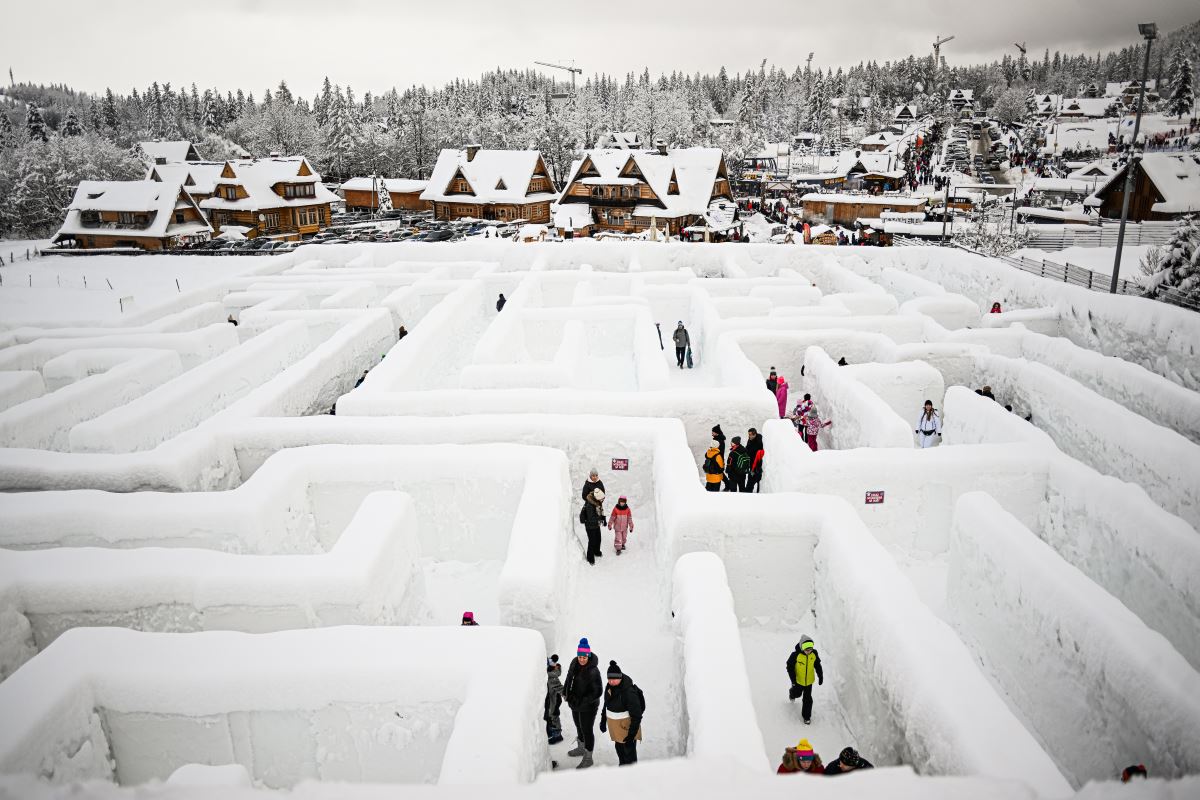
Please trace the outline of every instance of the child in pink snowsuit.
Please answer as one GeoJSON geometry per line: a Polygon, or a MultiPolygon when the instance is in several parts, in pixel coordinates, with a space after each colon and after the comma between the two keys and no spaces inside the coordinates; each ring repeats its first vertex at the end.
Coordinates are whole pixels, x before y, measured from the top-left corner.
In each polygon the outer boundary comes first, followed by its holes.
{"type": "Polygon", "coordinates": [[[620,496],[616,505],[612,510],[608,524],[608,528],[614,533],[614,546],[616,555],[620,555],[625,549],[627,535],[633,531],[634,525],[631,512],[625,496],[620,496]]]}
{"type": "Polygon", "coordinates": [[[818,451],[818,435],[821,429],[832,424],[831,420],[822,421],[819,416],[816,408],[809,408],[805,422],[805,437],[810,449],[814,452],[818,451]]]}
{"type": "Polygon", "coordinates": [[[786,380],[783,376],[779,376],[777,381],[776,396],[780,418],[782,419],[786,417],[786,409],[788,390],[788,385],[786,380]]]}

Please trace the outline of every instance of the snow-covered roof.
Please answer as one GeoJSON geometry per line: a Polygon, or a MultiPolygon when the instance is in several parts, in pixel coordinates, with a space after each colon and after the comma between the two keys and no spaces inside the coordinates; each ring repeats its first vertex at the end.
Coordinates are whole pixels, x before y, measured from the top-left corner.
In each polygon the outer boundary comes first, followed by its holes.
{"type": "Polygon", "coordinates": [[[949,90],[949,97],[952,101],[956,99],[971,101],[973,100],[973,89],[959,89],[953,89],[949,90]]]}
{"type": "Polygon", "coordinates": [[[1079,179],[1090,179],[1097,176],[1103,178],[1112,175],[1114,171],[1111,166],[1101,161],[1096,161],[1086,163],[1073,171],[1067,175],[1068,178],[1079,179]]]}
{"type": "Polygon", "coordinates": [[[1108,107],[1113,103],[1112,98],[1064,98],[1056,113],[1060,115],[1079,114],[1091,118],[1102,118],[1106,116],[1108,107]]]}
{"type": "Polygon", "coordinates": [[[924,206],[928,198],[919,197],[876,195],[856,195],[836,193],[807,193],[801,197],[801,202],[848,204],[865,204],[912,208],[924,206]]]}
{"type": "Polygon", "coordinates": [[[1081,211],[1072,211],[1024,206],[1016,208],[1017,216],[1051,219],[1060,222],[1091,224],[1097,224],[1098,220],[1095,216],[1086,214],[1081,211]]]}
{"type": "Polygon", "coordinates": [[[189,193],[196,194],[211,195],[215,190],[216,184],[224,167],[224,162],[182,162],[184,163],[154,164],[149,167],[146,180],[158,180],[168,183],[174,182],[182,184],[189,193]]]}
{"type": "Polygon", "coordinates": [[[553,214],[553,221],[555,226],[563,230],[577,231],[594,224],[593,216],[589,205],[582,203],[567,203],[555,207],[553,214]]]}
{"type": "Polygon", "coordinates": [[[665,155],[657,151],[591,150],[584,153],[584,159],[573,162],[567,186],[573,183],[585,160],[590,160],[599,176],[580,179],[588,184],[626,184],[628,176],[620,176],[621,171],[631,159],[654,193],[662,202],[666,208],[646,204],[635,207],[634,216],[669,218],[704,214],[708,208],[722,160],[722,151],[717,148],[697,148],[667,149],[665,155]],[[675,175],[678,194],[669,193],[671,174],[675,175]]]}
{"type": "Polygon", "coordinates": [[[642,149],[643,143],[640,134],[632,131],[609,131],[600,135],[596,145],[596,149],[622,149],[627,150],[642,149]]]}
{"type": "MultiPolygon", "coordinates": [[[[1186,214],[1200,211],[1200,154],[1194,153],[1173,154],[1169,153],[1148,153],[1140,159],[1140,167],[1164,199],[1151,205],[1151,211],[1166,214],[1186,214]]],[[[1108,178],[1093,194],[1084,201],[1087,206],[1101,206],[1100,195],[1120,181],[1124,181],[1125,167],[1108,178]]]]}
{"type": "Polygon", "coordinates": [[[160,159],[167,164],[189,161],[199,161],[200,157],[193,144],[185,139],[178,141],[145,141],[139,143],[139,147],[152,163],[157,163],[160,159]]]}
{"type": "Polygon", "coordinates": [[[1046,192],[1073,193],[1085,195],[1090,193],[1105,181],[1105,177],[1091,178],[1063,178],[1037,177],[1028,188],[1028,192],[1046,192]]]}
{"type": "Polygon", "coordinates": [[[917,115],[915,107],[911,104],[906,104],[895,107],[893,118],[899,118],[902,116],[909,116],[915,119],[917,115]]]}
{"type": "Polygon", "coordinates": [[[898,140],[900,136],[885,130],[863,137],[858,143],[863,146],[870,145],[888,145],[898,140]]]}
{"type": "Polygon", "coordinates": [[[311,167],[303,156],[291,156],[246,160],[232,160],[225,163],[216,186],[229,185],[241,186],[249,196],[230,201],[218,194],[201,201],[203,209],[236,210],[254,210],[331,203],[341,199],[322,184],[319,176],[311,167]],[[274,191],[273,187],[281,183],[314,185],[314,196],[289,198],[281,196],[274,191]],[[224,177],[226,168],[231,172],[232,177],[224,177]]]}
{"type": "Polygon", "coordinates": [[[81,181],[68,208],[66,219],[55,237],[83,235],[126,235],[158,238],[213,230],[204,219],[182,223],[174,223],[174,211],[178,208],[195,207],[194,202],[185,194],[181,195],[181,184],[177,182],[137,181],[81,181]],[[82,223],[81,213],[86,211],[105,212],[125,212],[150,215],[150,221],[146,227],[107,222],[86,226],[82,223]]]}
{"type": "MultiPolygon", "coordinates": [[[[412,179],[384,178],[383,180],[389,193],[403,194],[423,191],[428,186],[428,181],[412,179]]],[[[344,191],[377,191],[379,178],[373,181],[371,176],[365,177],[354,177],[341,184],[340,188],[344,191]]]]}
{"type": "Polygon", "coordinates": [[[930,221],[920,222],[884,221],[883,226],[884,233],[924,237],[935,237],[942,236],[945,232],[944,223],[930,221]]]}
{"type": "MultiPolygon", "coordinates": [[[[1138,87],[1138,81],[1118,81],[1116,82],[1106,82],[1104,93],[1106,97],[1112,98],[1117,97],[1123,94],[1127,88],[1135,91],[1138,87]]],[[[1157,83],[1156,79],[1148,79],[1145,83],[1145,88],[1149,91],[1155,91],[1157,83]]]]}
{"type": "Polygon", "coordinates": [[[541,160],[538,150],[500,150],[478,149],[470,161],[466,150],[442,149],[426,188],[419,197],[423,200],[445,202],[511,203],[522,204],[554,199],[554,192],[526,194],[535,170],[541,160]],[[474,192],[468,195],[447,193],[452,180],[460,171],[474,192]]]}

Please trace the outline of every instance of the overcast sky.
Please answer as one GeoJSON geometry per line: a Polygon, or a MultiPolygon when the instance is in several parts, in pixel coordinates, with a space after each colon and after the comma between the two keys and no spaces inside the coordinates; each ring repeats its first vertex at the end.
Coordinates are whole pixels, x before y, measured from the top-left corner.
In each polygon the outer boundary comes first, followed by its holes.
{"type": "Polygon", "coordinates": [[[10,4],[0,15],[8,34],[1,50],[18,82],[63,83],[84,91],[140,89],[154,80],[260,92],[285,77],[293,91],[311,97],[327,74],[334,83],[352,85],[357,93],[477,76],[490,68],[527,68],[536,60],[564,63],[573,57],[586,76],[596,72],[714,72],[724,64],[731,74],[755,67],[764,59],[791,70],[813,50],[815,66],[849,66],[869,58],[881,62],[929,52],[935,34],[956,36],[942,51],[949,64],[985,61],[1016,53],[1013,42],[1026,41],[1032,57],[1048,48],[1069,52],[1109,50],[1138,41],[1136,22],[1157,21],[1164,32],[1200,19],[1200,5],[1194,0],[1009,0],[966,4],[925,0],[861,0],[850,2],[689,0],[683,3],[608,3],[597,0],[212,0],[177,5],[160,0],[93,0],[67,3],[29,0],[10,4]]]}

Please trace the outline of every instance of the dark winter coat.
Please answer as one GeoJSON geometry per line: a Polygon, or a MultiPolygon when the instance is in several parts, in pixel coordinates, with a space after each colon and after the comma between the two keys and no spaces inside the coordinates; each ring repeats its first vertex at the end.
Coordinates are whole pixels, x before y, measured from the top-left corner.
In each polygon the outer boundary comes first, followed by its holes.
{"type": "Polygon", "coordinates": [[[589,479],[584,483],[581,494],[582,499],[586,501],[588,497],[594,489],[598,488],[607,494],[603,481],[599,479],[592,481],[589,479]]]}
{"type": "Polygon", "coordinates": [[[690,343],[690,337],[687,328],[677,327],[672,335],[673,340],[677,348],[682,348],[688,346],[690,343]]]}
{"type": "Polygon", "coordinates": [[[798,644],[787,660],[787,671],[790,681],[794,684],[807,686],[813,683],[812,677],[815,672],[817,684],[823,683],[823,672],[819,656],[815,648],[811,650],[806,654],[802,652],[798,644]],[[797,677],[797,662],[802,658],[807,659],[801,663],[803,673],[797,677]],[[811,664],[807,661],[811,655],[811,664]]]}
{"type": "Polygon", "coordinates": [[[593,502],[585,502],[582,512],[581,518],[586,530],[593,531],[598,535],[603,518],[599,508],[593,502]]]}
{"type": "Polygon", "coordinates": [[[723,433],[720,428],[720,424],[713,426],[711,437],[718,442],[718,449],[723,457],[725,454],[727,437],[723,433]]]}
{"type": "Polygon", "coordinates": [[[750,470],[753,473],[760,471],[764,450],[761,434],[751,439],[748,439],[743,448],[751,463],[750,470]]]}
{"type": "MultiPolygon", "coordinates": [[[[623,675],[620,683],[616,686],[607,685],[604,690],[604,704],[601,716],[600,728],[602,732],[608,727],[618,727],[617,721],[607,720],[608,712],[628,713],[628,729],[620,741],[640,738],[642,718],[645,711],[645,702],[641,691],[628,676],[623,675]]],[[[620,727],[624,727],[624,720],[620,720],[620,727]]],[[[618,741],[615,734],[613,740],[618,741]]]]}
{"type": "Polygon", "coordinates": [[[775,395],[777,391],[777,387],[778,383],[777,378],[768,378],[766,381],[766,385],[771,394],[775,395]]]}
{"type": "Polygon", "coordinates": [[[744,475],[749,471],[751,463],[751,459],[744,448],[737,444],[731,445],[727,465],[727,474],[731,477],[739,477],[744,475]]]}
{"type": "Polygon", "coordinates": [[[873,769],[873,764],[864,759],[860,755],[858,766],[853,769],[846,769],[841,762],[840,758],[826,765],[824,774],[829,775],[845,774],[846,773],[864,769],[873,769]]]}
{"type": "Polygon", "coordinates": [[[594,708],[598,705],[604,689],[604,682],[601,675],[596,654],[590,653],[586,665],[581,667],[577,658],[572,659],[564,686],[564,696],[569,706],[574,709],[594,708]]]}
{"type": "Polygon", "coordinates": [[[564,689],[561,678],[561,664],[555,664],[547,669],[547,690],[545,698],[544,714],[543,719],[547,721],[557,716],[562,700],[564,689]]]}

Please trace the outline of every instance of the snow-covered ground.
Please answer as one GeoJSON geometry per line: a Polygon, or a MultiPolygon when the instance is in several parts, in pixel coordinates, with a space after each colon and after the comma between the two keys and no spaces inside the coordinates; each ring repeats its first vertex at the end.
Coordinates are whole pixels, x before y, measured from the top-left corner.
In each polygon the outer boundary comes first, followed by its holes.
{"type": "MultiPolygon", "coordinates": [[[[465,782],[501,797],[600,796],[645,779],[639,790],[764,797],[795,788],[770,774],[784,749],[807,737],[827,763],[852,745],[881,769],[813,789],[837,797],[1099,797],[1128,761],[1168,779],[1200,774],[1200,465],[1200,317],[1183,309],[1047,281],[996,261],[952,250],[585,242],[521,245],[479,242],[321,246],[263,259],[151,257],[44,258],[6,268],[0,295],[0,442],[0,580],[0,786],[22,797],[47,793],[15,773],[123,797],[153,779],[239,781],[322,799],[374,791],[343,783],[432,783],[448,798],[465,782]],[[565,669],[586,636],[604,671],[612,659],[646,694],[639,767],[621,770],[609,735],[596,732],[595,769],[577,772],[570,709],[562,708],[565,743],[546,747],[541,713],[544,657],[557,652],[565,669]],[[766,444],[761,495],[704,492],[701,466],[715,423],[731,438],[756,427],[766,444]],[[593,467],[607,485],[606,511],[625,494],[636,526],[620,556],[607,529],[596,565],[583,561],[580,487],[593,467]],[[803,633],[814,636],[825,670],[808,727],[787,695],[786,658],[803,633]],[[808,392],[825,420],[816,454],[801,441],[764,385],[771,367],[790,381],[789,410],[808,392]],[[944,422],[938,447],[917,450],[912,427],[926,397],[944,422]],[[694,367],[679,369],[670,335],[681,320],[689,331],[694,367]],[[244,766],[209,774],[196,764],[244,766]],[[989,384],[999,403],[970,391],[989,384]],[[469,609],[481,627],[459,629],[469,609]]],[[[1100,270],[1111,250],[1046,252],[1045,258],[1100,270]]]]}
{"type": "MultiPolygon", "coordinates": [[[[1034,260],[1043,260],[1061,265],[1069,264],[1105,275],[1111,275],[1113,270],[1116,247],[1084,247],[1074,246],[1058,250],[1046,251],[1035,248],[1027,248],[1015,251],[1012,255],[1016,257],[1027,257],[1034,260]]],[[[1139,284],[1144,277],[1140,269],[1140,263],[1152,245],[1127,245],[1123,248],[1121,270],[1121,278],[1139,284]]]]}

